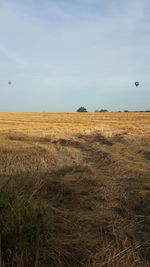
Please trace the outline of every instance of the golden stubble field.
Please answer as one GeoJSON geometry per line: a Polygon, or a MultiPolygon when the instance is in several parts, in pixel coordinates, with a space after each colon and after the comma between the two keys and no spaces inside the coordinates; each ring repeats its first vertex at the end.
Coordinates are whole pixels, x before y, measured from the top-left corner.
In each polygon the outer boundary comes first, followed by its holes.
{"type": "Polygon", "coordinates": [[[123,113],[0,113],[0,238],[1,242],[0,255],[0,266],[17,266],[21,267],[36,266],[56,266],[60,267],[75,266],[85,266],[89,267],[106,266],[149,266],[150,262],[150,158],[150,113],[123,113]]]}

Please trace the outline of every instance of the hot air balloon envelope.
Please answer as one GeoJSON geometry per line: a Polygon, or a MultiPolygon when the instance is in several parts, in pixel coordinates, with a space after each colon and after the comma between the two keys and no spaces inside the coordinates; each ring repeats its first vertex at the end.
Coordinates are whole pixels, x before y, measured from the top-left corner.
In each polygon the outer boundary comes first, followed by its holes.
{"type": "Polygon", "coordinates": [[[137,87],[139,86],[139,82],[137,80],[135,83],[136,88],[137,87]]]}
{"type": "Polygon", "coordinates": [[[8,81],[8,85],[11,85],[13,83],[10,81],[8,81]]]}

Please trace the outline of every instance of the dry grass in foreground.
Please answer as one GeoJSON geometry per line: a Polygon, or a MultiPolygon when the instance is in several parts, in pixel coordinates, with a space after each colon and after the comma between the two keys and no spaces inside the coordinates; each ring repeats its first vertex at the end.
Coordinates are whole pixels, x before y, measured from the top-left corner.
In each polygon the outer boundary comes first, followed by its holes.
{"type": "Polygon", "coordinates": [[[0,267],[43,267],[47,266],[58,267],[95,267],[102,266],[107,267],[150,266],[150,261],[150,141],[150,113],[86,113],[82,114],[68,113],[0,113],[0,267]]]}

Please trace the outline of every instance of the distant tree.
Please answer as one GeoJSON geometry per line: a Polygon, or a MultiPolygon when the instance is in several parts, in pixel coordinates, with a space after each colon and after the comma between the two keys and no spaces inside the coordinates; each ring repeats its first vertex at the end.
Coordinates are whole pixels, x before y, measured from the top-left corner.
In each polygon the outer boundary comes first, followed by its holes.
{"type": "Polygon", "coordinates": [[[124,112],[130,112],[128,110],[124,110],[124,112]]]}
{"type": "Polygon", "coordinates": [[[108,110],[106,109],[102,109],[98,112],[108,112],[108,110]]]}
{"type": "Polygon", "coordinates": [[[87,109],[85,107],[82,107],[78,108],[76,112],[87,112],[87,109]]]}
{"type": "Polygon", "coordinates": [[[95,110],[95,112],[108,112],[108,110],[106,109],[103,109],[99,110],[95,110]]]}

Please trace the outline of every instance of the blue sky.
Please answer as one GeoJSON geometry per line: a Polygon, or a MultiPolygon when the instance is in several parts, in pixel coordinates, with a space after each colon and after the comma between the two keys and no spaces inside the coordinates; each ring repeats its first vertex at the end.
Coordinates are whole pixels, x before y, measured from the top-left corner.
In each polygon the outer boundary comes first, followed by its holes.
{"type": "Polygon", "coordinates": [[[0,111],[70,111],[74,111],[80,106],[85,106],[90,111],[97,109],[106,108],[109,110],[141,110],[150,109],[150,11],[150,0],[144,0],[60,0],[0,0],[0,111]],[[140,86],[136,88],[133,83],[138,79],[140,82],[140,86]],[[10,87],[6,84],[10,79],[13,83],[10,87]]]}

